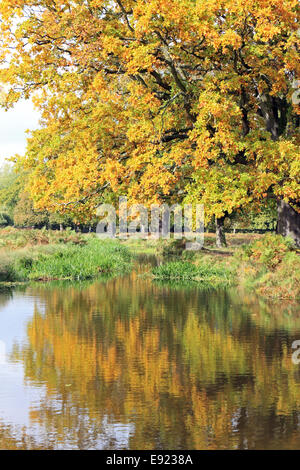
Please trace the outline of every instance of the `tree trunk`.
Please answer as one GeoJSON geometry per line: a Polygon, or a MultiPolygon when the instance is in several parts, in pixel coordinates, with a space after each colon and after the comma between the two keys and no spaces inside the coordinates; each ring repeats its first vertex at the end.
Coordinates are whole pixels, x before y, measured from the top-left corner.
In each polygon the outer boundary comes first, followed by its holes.
{"type": "Polygon", "coordinates": [[[60,224],[60,231],[63,231],[63,224],[60,224]]]}
{"type": "Polygon", "coordinates": [[[277,233],[285,237],[289,237],[293,239],[297,247],[300,247],[300,214],[294,209],[288,203],[283,200],[279,200],[277,208],[278,212],[277,233]]]}
{"type": "Polygon", "coordinates": [[[226,216],[220,218],[216,218],[216,246],[220,248],[223,247],[227,247],[226,238],[224,225],[225,217],[226,216]]]}

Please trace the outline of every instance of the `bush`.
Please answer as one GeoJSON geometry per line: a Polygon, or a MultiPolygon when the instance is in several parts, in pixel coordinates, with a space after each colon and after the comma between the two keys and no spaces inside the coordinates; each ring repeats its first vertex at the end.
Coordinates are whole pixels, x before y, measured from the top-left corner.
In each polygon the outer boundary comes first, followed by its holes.
{"type": "Polygon", "coordinates": [[[236,254],[235,259],[239,277],[244,279],[244,282],[248,287],[255,288],[257,292],[271,298],[278,298],[293,299],[300,298],[300,257],[295,250],[292,241],[281,236],[269,234],[247,246],[243,246],[236,254]]]}
{"type": "Polygon", "coordinates": [[[6,212],[0,211],[0,227],[5,227],[13,224],[13,222],[10,216],[6,212]]]}
{"type": "Polygon", "coordinates": [[[258,264],[262,265],[269,269],[275,269],[282,261],[285,255],[289,252],[293,251],[294,247],[293,241],[291,239],[285,238],[279,235],[272,234],[268,234],[263,237],[249,244],[250,245],[243,246],[241,251],[237,252],[237,258],[241,258],[245,261],[249,261],[258,264]]]}
{"type": "Polygon", "coordinates": [[[13,264],[10,263],[9,260],[2,260],[4,259],[0,260],[0,282],[13,282],[17,280],[18,280],[16,274],[13,264]]]}
{"type": "Polygon", "coordinates": [[[256,287],[260,293],[267,297],[286,299],[300,299],[300,256],[295,253],[287,253],[283,260],[275,270],[264,273],[256,279],[256,287]]]}

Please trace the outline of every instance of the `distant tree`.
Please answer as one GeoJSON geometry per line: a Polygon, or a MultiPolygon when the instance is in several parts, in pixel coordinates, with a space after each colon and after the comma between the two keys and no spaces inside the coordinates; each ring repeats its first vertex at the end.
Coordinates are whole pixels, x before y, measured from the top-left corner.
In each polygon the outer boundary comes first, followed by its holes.
{"type": "Polygon", "coordinates": [[[36,211],[34,208],[33,202],[30,198],[27,192],[23,191],[20,196],[14,211],[14,222],[16,226],[21,227],[36,227],[38,228],[48,224],[48,216],[47,212],[43,211],[36,211]]]}
{"type": "Polygon", "coordinates": [[[21,191],[25,181],[23,174],[18,174],[10,165],[6,165],[0,169],[0,210],[3,214],[7,214],[10,223],[13,223],[13,216],[14,210],[18,202],[19,198],[20,191],[21,191]]]}
{"type": "Polygon", "coordinates": [[[260,230],[276,230],[277,220],[277,212],[276,201],[271,199],[265,202],[267,203],[258,207],[249,208],[249,210],[244,210],[237,212],[232,216],[230,217],[229,226],[232,229],[260,230]]]}
{"type": "Polygon", "coordinates": [[[60,228],[60,230],[62,230],[67,227],[71,227],[73,225],[72,223],[72,219],[68,215],[62,214],[55,212],[57,213],[53,213],[49,214],[49,218],[48,223],[49,223],[49,227],[53,229],[60,228]]]}

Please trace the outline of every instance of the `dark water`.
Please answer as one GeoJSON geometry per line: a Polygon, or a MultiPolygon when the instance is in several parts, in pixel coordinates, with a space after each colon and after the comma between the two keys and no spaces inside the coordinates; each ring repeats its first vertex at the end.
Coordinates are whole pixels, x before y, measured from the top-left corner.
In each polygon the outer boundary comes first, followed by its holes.
{"type": "Polygon", "coordinates": [[[300,448],[300,367],[292,362],[292,342],[300,337],[300,304],[266,302],[238,291],[202,291],[196,287],[157,284],[140,276],[136,270],[130,276],[87,284],[62,284],[38,285],[0,294],[0,340],[5,344],[6,356],[1,355],[0,374],[0,449],[211,449],[300,448]]]}

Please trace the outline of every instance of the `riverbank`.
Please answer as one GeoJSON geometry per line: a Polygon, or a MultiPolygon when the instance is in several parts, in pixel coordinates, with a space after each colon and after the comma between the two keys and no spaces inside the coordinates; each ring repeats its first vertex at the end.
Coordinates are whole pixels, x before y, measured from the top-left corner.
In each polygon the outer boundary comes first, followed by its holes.
{"type": "Polygon", "coordinates": [[[300,299],[300,253],[294,247],[290,240],[274,234],[261,235],[255,234],[229,234],[228,239],[228,246],[221,249],[214,248],[214,235],[205,233],[205,243],[203,249],[195,252],[185,250],[183,241],[155,241],[147,242],[139,240],[125,242],[132,253],[143,253],[143,244],[146,250],[161,257],[161,265],[153,269],[152,274],[153,278],[160,281],[189,282],[196,283],[202,287],[206,286],[215,287],[223,287],[235,285],[251,290],[264,297],[272,299],[300,299]]]}
{"type": "Polygon", "coordinates": [[[190,283],[205,287],[215,288],[239,285],[268,298],[283,299],[300,299],[300,257],[290,241],[274,234],[263,235],[253,234],[228,234],[228,246],[221,249],[215,248],[215,239],[213,234],[205,234],[205,243],[203,249],[198,251],[186,251],[184,240],[99,240],[95,234],[79,234],[72,231],[20,230],[14,228],[0,229],[0,285],[31,281],[68,280],[79,280],[92,279],[102,275],[116,275],[128,272],[133,268],[132,259],[139,255],[154,255],[160,260],[159,265],[151,270],[149,274],[152,279],[162,282],[190,283]]]}
{"type": "Polygon", "coordinates": [[[130,271],[132,267],[130,251],[117,241],[112,240],[101,241],[93,235],[83,235],[68,231],[64,233],[32,230],[26,231],[9,230],[5,231],[1,230],[0,235],[0,283],[4,284],[40,280],[38,281],[61,280],[82,280],[95,278],[100,275],[115,275],[130,271]]]}

